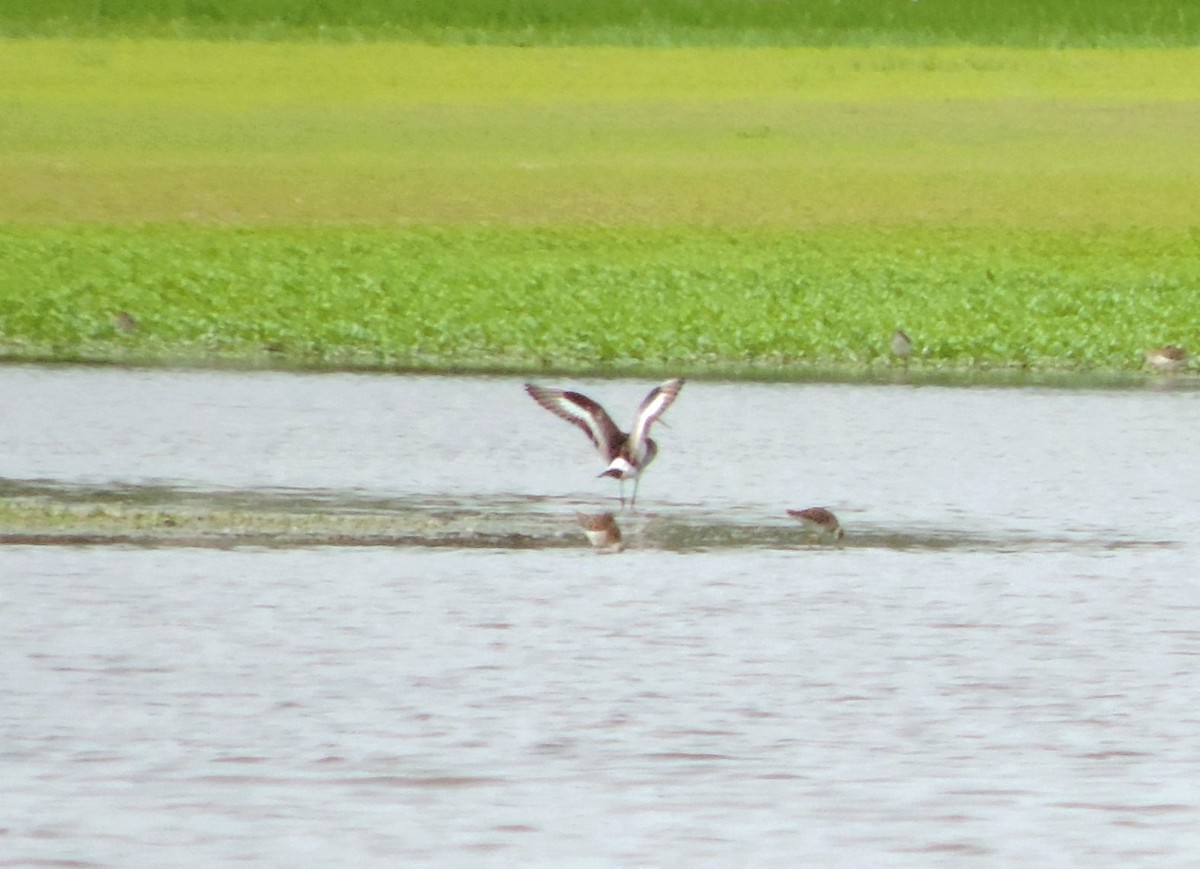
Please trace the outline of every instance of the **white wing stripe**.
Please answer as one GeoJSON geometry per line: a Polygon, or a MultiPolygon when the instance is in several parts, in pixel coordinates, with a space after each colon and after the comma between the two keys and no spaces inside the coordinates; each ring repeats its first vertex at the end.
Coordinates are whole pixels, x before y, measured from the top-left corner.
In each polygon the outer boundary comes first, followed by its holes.
{"type": "Polygon", "coordinates": [[[682,379],[677,378],[666,382],[652,390],[639,409],[629,436],[631,447],[636,455],[640,451],[640,446],[647,436],[650,426],[665,412],[675,399],[683,383],[682,379]]]}

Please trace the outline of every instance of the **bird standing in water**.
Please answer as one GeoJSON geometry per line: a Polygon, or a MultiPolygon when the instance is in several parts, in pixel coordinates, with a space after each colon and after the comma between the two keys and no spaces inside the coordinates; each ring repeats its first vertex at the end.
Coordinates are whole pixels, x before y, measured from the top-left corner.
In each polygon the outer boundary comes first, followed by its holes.
{"type": "Polygon", "coordinates": [[[611,512],[592,514],[577,512],[576,516],[580,525],[592,546],[599,552],[619,552],[624,548],[621,532],[615,518],[611,512]]]}
{"type": "Polygon", "coordinates": [[[789,515],[799,520],[808,527],[813,528],[823,537],[827,537],[839,543],[844,539],[844,530],[833,512],[823,507],[811,507],[800,510],[787,510],[789,515]]]}
{"type": "Polygon", "coordinates": [[[684,378],[673,378],[652,389],[638,408],[631,430],[627,434],[618,428],[601,405],[581,393],[527,383],[524,388],[538,404],[555,415],[577,426],[589,437],[608,467],[599,475],[619,480],[621,506],[625,505],[624,484],[627,479],[634,479],[634,488],[630,503],[631,509],[635,504],[641,472],[653,461],[658,451],[657,443],[648,435],[651,426],[675,400],[684,383],[684,378]]]}

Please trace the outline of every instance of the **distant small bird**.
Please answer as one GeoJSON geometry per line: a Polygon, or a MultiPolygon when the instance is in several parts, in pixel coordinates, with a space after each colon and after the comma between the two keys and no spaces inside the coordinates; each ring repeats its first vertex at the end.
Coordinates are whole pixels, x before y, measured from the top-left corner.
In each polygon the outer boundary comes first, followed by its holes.
{"type": "Polygon", "coordinates": [[[840,542],[844,537],[844,531],[835,515],[825,507],[811,507],[800,510],[788,510],[788,515],[801,521],[807,527],[814,529],[823,536],[828,536],[840,542]]]}
{"type": "Polygon", "coordinates": [[[1153,369],[1166,373],[1178,372],[1187,366],[1187,355],[1184,349],[1176,345],[1168,345],[1161,347],[1142,351],[1147,364],[1153,369]]]}
{"type": "Polygon", "coordinates": [[[619,552],[624,548],[621,533],[615,518],[611,512],[592,514],[577,512],[576,516],[588,539],[592,546],[599,551],[619,552]]]}
{"type": "Polygon", "coordinates": [[[909,358],[912,352],[912,345],[911,340],[907,334],[902,330],[896,329],[893,334],[891,340],[891,352],[907,366],[909,358]]]}
{"type": "Polygon", "coordinates": [[[123,334],[130,335],[136,332],[138,327],[137,319],[126,311],[122,310],[113,314],[112,319],[114,327],[123,334]]]}
{"type": "Polygon", "coordinates": [[[556,388],[549,388],[527,383],[525,389],[543,408],[582,429],[592,442],[607,465],[601,477],[613,477],[619,481],[621,506],[625,506],[624,481],[631,478],[635,481],[630,506],[635,504],[641,472],[653,461],[658,451],[657,443],[648,436],[649,428],[672,404],[684,384],[684,378],[674,378],[652,389],[638,408],[631,431],[626,433],[618,429],[604,409],[596,402],[580,393],[556,388]]]}

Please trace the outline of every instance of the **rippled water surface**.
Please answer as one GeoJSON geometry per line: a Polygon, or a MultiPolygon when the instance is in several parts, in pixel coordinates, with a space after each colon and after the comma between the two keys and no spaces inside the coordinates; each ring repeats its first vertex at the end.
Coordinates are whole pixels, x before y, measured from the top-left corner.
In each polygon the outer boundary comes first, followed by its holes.
{"type": "MultiPolygon", "coordinates": [[[[1192,865],[1200,856],[1200,483],[1194,438],[1200,424],[1200,393],[1189,389],[1105,391],[688,382],[657,435],[662,453],[643,481],[638,514],[619,514],[628,551],[604,556],[589,549],[573,514],[616,508],[616,488],[581,434],[530,402],[517,379],[144,371],[0,367],[0,499],[120,504],[383,517],[384,529],[351,545],[303,546],[288,538],[132,542],[0,546],[0,865],[211,865],[250,861],[273,865],[1013,865],[1192,865]],[[828,505],[848,529],[844,547],[807,537],[787,508],[828,505]]],[[[648,382],[573,382],[627,423],[648,382]]]]}

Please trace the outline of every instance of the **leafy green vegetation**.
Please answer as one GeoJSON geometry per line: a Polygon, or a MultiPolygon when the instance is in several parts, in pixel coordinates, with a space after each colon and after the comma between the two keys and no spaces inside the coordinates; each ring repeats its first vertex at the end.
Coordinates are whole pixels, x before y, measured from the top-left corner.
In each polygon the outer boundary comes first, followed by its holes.
{"type": "Polygon", "coordinates": [[[0,234],[0,329],[7,358],[380,366],[417,369],[522,370],[546,367],[581,371],[766,373],[787,376],[811,365],[888,366],[888,338],[897,325],[907,330],[917,347],[913,367],[957,366],[1134,369],[1141,364],[1140,349],[1200,334],[1200,309],[1193,303],[1200,280],[1200,236],[1188,232],[825,228],[805,231],[635,228],[523,229],[237,228],[164,226],[141,228],[12,228],[0,234]],[[136,325],[119,321],[119,311],[133,316],[136,325]]]}
{"type": "Polygon", "coordinates": [[[1144,346],[1196,343],[1200,278],[1199,66],[1195,49],[1049,50],[965,47],[712,48],[538,47],[33,39],[0,42],[0,353],[3,358],[491,370],[560,370],[798,376],[818,365],[856,372],[888,365],[887,338],[899,325],[917,342],[913,369],[1134,370],[1144,346]]]}
{"type": "Polygon", "coordinates": [[[443,42],[510,44],[598,43],[648,45],[709,44],[781,44],[785,45],[970,43],[1038,46],[1157,45],[1194,45],[1200,38],[1200,11],[1191,0],[1014,0],[986,4],[967,0],[811,0],[807,2],[745,2],[741,0],[462,0],[450,3],[439,0],[214,0],[7,0],[0,9],[0,33],[8,35],[119,35],[251,38],[416,39],[443,42]]]}

